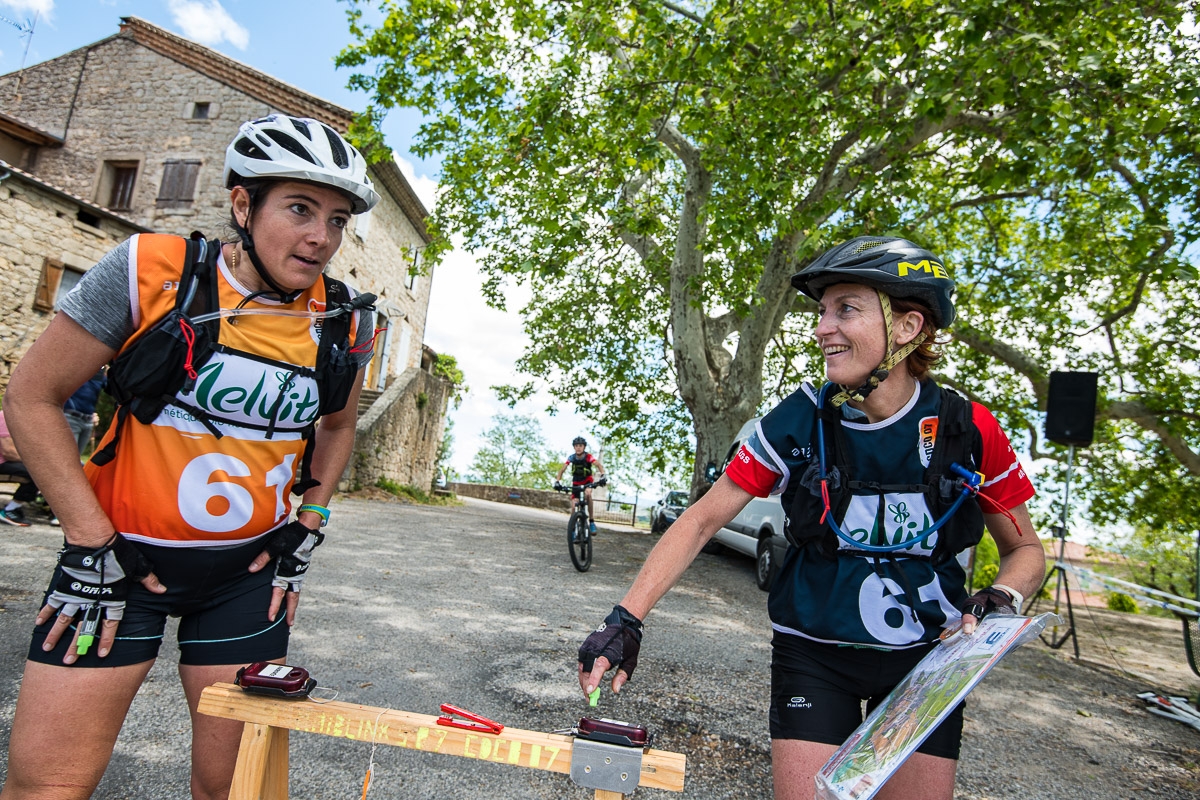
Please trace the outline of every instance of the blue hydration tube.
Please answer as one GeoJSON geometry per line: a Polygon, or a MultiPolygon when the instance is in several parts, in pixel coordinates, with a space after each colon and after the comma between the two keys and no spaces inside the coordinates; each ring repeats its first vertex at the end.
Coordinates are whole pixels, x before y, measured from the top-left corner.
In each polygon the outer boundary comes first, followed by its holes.
{"type": "MultiPolygon", "coordinates": [[[[823,499],[826,505],[824,516],[833,532],[841,539],[856,549],[872,553],[891,552],[908,549],[926,540],[946,523],[958,510],[968,497],[977,492],[983,478],[980,473],[970,471],[955,462],[950,465],[950,470],[963,479],[963,487],[958,497],[946,513],[918,536],[892,545],[873,545],[856,541],[840,528],[828,504],[827,475],[824,423],[818,415],[817,425],[818,455],[823,499]]],[[[818,395],[818,411],[824,410],[826,394],[832,384],[827,382],[821,389],[818,395]]]]}

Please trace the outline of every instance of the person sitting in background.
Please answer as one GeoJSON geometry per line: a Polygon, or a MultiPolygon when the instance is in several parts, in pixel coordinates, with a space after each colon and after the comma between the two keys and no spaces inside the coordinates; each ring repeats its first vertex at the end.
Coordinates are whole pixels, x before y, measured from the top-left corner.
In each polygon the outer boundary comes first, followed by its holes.
{"type": "Polygon", "coordinates": [[[3,411],[0,411],[0,475],[9,476],[19,485],[6,507],[0,510],[0,521],[15,526],[26,527],[30,525],[24,512],[24,503],[34,501],[38,494],[38,489],[25,466],[9,432],[7,424],[4,419],[3,411]]]}

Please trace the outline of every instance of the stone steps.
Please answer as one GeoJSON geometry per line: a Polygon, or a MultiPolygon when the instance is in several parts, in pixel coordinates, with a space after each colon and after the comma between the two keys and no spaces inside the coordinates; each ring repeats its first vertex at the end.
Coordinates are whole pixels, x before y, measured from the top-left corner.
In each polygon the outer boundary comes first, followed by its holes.
{"type": "Polygon", "coordinates": [[[381,390],[364,389],[360,393],[358,408],[358,417],[362,417],[373,404],[383,393],[381,390]]]}

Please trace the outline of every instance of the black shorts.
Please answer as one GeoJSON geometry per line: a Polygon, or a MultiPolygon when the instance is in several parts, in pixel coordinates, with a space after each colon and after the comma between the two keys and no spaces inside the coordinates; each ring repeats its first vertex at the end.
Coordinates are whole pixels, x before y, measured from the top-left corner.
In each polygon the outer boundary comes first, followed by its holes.
{"type": "MultiPolygon", "coordinates": [[[[773,638],[771,701],[769,715],[771,739],[796,739],[840,746],[865,719],[861,703],[866,700],[866,714],[874,709],[936,644],[904,650],[882,650],[848,647],[816,642],[793,635],[776,632],[773,638]]],[[[960,703],[918,748],[917,752],[955,760],[959,757],[963,719],[964,703],[960,703]]]]}
{"type": "MultiPolygon", "coordinates": [[[[133,543],[151,562],[155,574],[168,590],[165,594],[154,594],[139,583],[133,582],[114,645],[107,657],[99,658],[96,644],[70,667],[114,667],[141,663],[157,658],[168,615],[180,618],[178,633],[181,664],[201,666],[243,664],[285,657],[290,630],[286,620],[286,609],[281,607],[272,623],[267,616],[275,570],[274,561],[255,574],[247,571],[249,564],[262,552],[264,545],[261,539],[228,549],[166,547],[133,543]]],[[[45,638],[55,621],[54,617],[34,630],[28,657],[31,661],[60,666],[72,638],[74,626],[51,652],[41,650],[45,638]]],[[[51,589],[59,581],[57,568],[50,585],[51,589]]]]}

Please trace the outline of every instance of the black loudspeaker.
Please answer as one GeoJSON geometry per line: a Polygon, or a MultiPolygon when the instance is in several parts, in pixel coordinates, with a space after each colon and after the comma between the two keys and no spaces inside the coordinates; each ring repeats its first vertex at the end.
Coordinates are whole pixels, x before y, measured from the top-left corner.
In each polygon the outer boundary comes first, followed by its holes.
{"type": "Polygon", "coordinates": [[[1054,371],[1050,377],[1045,426],[1045,435],[1048,440],[1064,445],[1087,446],[1093,442],[1097,392],[1098,374],[1089,372],[1062,372],[1054,371]]]}

